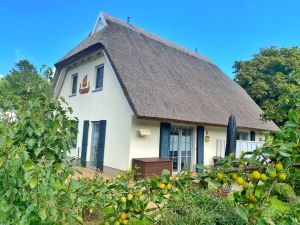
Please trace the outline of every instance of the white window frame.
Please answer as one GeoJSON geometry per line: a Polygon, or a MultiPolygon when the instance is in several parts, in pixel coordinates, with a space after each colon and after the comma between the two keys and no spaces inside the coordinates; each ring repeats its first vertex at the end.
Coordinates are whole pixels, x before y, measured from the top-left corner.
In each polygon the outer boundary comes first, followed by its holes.
{"type": "MultiPolygon", "coordinates": [[[[92,156],[93,154],[93,148],[95,143],[94,142],[95,125],[96,125],[100,126],[100,122],[98,121],[92,121],[92,127],[91,140],[90,155],[89,167],[95,169],[96,169],[97,165],[96,167],[97,162],[97,158],[92,159],[94,158],[92,156]],[[94,161],[92,161],[93,159],[94,161]],[[94,164],[92,163],[94,162],[94,164]]],[[[100,135],[100,133],[97,134],[100,135]]],[[[98,151],[98,149],[95,150],[98,151]]],[[[99,128],[100,130],[100,127],[99,128]]]]}
{"type": "MultiPolygon", "coordinates": [[[[180,130],[179,135],[179,141],[182,134],[182,129],[189,129],[191,132],[191,141],[190,145],[191,150],[190,163],[190,168],[191,172],[193,169],[194,151],[194,129],[193,127],[185,126],[175,125],[171,125],[171,129],[174,128],[178,128],[180,130]]],[[[178,173],[182,170],[181,165],[181,157],[182,157],[180,148],[180,144],[178,142],[178,153],[177,158],[178,156],[177,166],[178,170],[173,172],[174,174],[178,173]],[[180,154],[180,158],[179,156],[180,154]]],[[[169,151],[170,153],[171,145],[171,139],[170,142],[169,151]]],[[[172,170],[173,168],[173,161],[172,163],[172,170]]]]}
{"type": "Polygon", "coordinates": [[[94,88],[93,92],[100,91],[104,90],[103,89],[104,83],[104,63],[101,64],[96,66],[95,65],[94,80],[94,88]],[[103,78],[102,87],[98,88],[96,88],[97,82],[96,84],[97,78],[97,72],[98,68],[101,68],[99,67],[103,67],[103,78]]]}
{"type": "Polygon", "coordinates": [[[78,81],[79,78],[78,73],[76,73],[72,75],[71,78],[71,83],[70,94],[70,98],[72,96],[76,96],[77,95],[78,81]],[[73,92],[73,88],[74,78],[76,75],[77,79],[76,90],[75,88],[76,92],[74,94],[73,92]]]}

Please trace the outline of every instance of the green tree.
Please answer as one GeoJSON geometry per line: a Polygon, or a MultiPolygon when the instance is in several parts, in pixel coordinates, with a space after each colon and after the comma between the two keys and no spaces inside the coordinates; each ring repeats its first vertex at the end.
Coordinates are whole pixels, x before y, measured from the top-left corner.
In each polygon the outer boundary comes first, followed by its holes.
{"type": "Polygon", "coordinates": [[[23,103],[29,100],[34,99],[44,93],[51,97],[52,94],[51,81],[50,76],[51,78],[52,73],[51,69],[43,65],[40,72],[44,70],[43,74],[40,74],[34,65],[27,60],[20,60],[15,66],[9,73],[0,80],[0,108],[5,108],[9,107],[17,110],[18,105],[23,103]],[[6,99],[10,99],[12,101],[3,101],[6,99]],[[8,106],[7,103],[12,104],[8,106]]]}
{"type": "Polygon", "coordinates": [[[299,96],[300,88],[300,50],[298,47],[288,48],[281,48],[272,47],[268,48],[262,48],[259,53],[254,55],[252,59],[247,61],[236,61],[233,66],[235,75],[234,80],[246,90],[247,92],[254,100],[265,112],[263,116],[264,119],[270,119],[279,125],[283,125],[287,120],[287,114],[290,109],[299,109],[300,100],[299,96]]]}

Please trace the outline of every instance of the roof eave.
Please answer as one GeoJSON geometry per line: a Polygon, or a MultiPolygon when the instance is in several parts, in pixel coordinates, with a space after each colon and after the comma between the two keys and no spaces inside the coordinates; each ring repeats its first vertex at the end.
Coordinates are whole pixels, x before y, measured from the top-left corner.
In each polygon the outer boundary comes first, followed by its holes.
{"type": "MultiPolygon", "coordinates": [[[[194,121],[188,121],[175,119],[165,118],[156,117],[142,116],[136,116],[137,119],[153,120],[165,122],[174,123],[181,123],[193,125],[209,126],[216,127],[227,127],[227,125],[225,124],[220,124],[204,122],[194,121]]],[[[265,131],[275,132],[278,130],[272,129],[256,128],[252,127],[242,126],[238,126],[239,129],[253,130],[258,131],[264,132],[265,131]]]]}

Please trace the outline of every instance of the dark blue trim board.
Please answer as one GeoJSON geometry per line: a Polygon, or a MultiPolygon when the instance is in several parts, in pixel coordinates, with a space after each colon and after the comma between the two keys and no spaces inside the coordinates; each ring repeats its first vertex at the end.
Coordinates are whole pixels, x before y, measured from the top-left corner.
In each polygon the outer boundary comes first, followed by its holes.
{"type": "Polygon", "coordinates": [[[197,140],[196,144],[197,142],[196,155],[196,163],[198,164],[202,164],[203,166],[204,160],[204,127],[202,126],[197,126],[197,140]]]}
{"type": "Polygon", "coordinates": [[[170,131],[171,127],[170,123],[163,123],[163,121],[160,125],[160,145],[159,154],[160,158],[164,158],[169,159],[170,137],[170,131]]]}
{"type": "Polygon", "coordinates": [[[81,164],[84,168],[86,165],[87,148],[88,142],[88,136],[89,124],[89,120],[85,120],[83,123],[83,132],[82,139],[81,156],[81,164]]]}

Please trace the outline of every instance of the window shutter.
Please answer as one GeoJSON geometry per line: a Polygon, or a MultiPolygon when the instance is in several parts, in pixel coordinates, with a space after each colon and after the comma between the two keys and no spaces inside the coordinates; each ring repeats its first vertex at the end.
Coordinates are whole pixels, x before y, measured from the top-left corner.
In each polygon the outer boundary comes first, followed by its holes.
{"type": "Polygon", "coordinates": [[[99,134],[99,138],[98,149],[97,156],[96,167],[102,171],[103,171],[104,152],[105,148],[105,144],[106,128],[106,120],[100,120],[99,134]]]}
{"type": "Polygon", "coordinates": [[[251,141],[255,141],[255,133],[256,132],[252,131],[250,133],[250,139],[251,141]]]}
{"type": "Polygon", "coordinates": [[[89,121],[87,120],[85,120],[83,124],[83,134],[82,139],[81,156],[81,164],[84,168],[86,165],[87,148],[88,142],[88,135],[89,125],[89,121]]]}
{"type": "Polygon", "coordinates": [[[196,157],[196,163],[199,164],[203,164],[204,162],[204,127],[200,126],[197,126],[197,140],[196,157]]]}
{"type": "Polygon", "coordinates": [[[169,154],[170,136],[170,131],[171,125],[168,123],[161,123],[160,126],[160,150],[159,155],[161,158],[165,158],[169,159],[169,154]]]}

